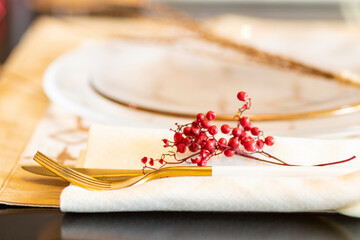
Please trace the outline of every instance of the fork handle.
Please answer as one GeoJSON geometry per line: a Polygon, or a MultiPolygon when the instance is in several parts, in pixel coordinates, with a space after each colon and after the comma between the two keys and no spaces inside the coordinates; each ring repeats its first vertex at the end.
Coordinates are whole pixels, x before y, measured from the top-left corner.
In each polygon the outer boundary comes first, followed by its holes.
{"type": "Polygon", "coordinates": [[[212,166],[212,176],[232,176],[255,177],[316,177],[325,177],[338,176],[354,172],[360,170],[359,168],[349,167],[325,167],[303,166],[271,166],[267,167],[251,166],[212,166]]]}

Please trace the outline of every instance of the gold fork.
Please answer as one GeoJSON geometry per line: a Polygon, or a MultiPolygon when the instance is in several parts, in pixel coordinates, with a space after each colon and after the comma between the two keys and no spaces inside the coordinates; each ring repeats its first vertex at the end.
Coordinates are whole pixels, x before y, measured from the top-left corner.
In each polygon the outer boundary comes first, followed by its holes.
{"type": "Polygon", "coordinates": [[[155,179],[167,177],[204,176],[240,176],[248,178],[253,177],[322,177],[337,176],[354,172],[360,170],[359,168],[349,167],[325,167],[303,166],[270,166],[266,167],[250,166],[224,166],[202,167],[170,167],[152,171],[144,175],[129,177],[123,180],[115,181],[111,181],[101,180],[79,172],[75,170],[60,164],[38,151],[34,157],[34,160],[47,169],[60,177],[77,186],[91,190],[107,190],[120,189],[149,181],[155,179]]]}
{"type": "Polygon", "coordinates": [[[74,185],[90,190],[108,190],[119,189],[127,187],[146,182],[151,180],[156,179],[167,177],[194,176],[212,176],[212,167],[172,167],[164,168],[157,170],[151,172],[144,175],[134,177],[130,177],[124,180],[118,181],[109,181],[97,179],[60,164],[44,154],[38,151],[34,157],[34,160],[47,169],[62,178],[74,185]]]}

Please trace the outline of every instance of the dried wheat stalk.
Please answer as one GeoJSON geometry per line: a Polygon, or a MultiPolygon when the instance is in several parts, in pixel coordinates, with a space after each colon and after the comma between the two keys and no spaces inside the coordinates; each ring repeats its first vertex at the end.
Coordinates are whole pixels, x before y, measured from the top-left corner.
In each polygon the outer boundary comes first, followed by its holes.
{"type": "Polygon", "coordinates": [[[235,51],[249,57],[253,60],[270,66],[280,68],[286,70],[290,70],[305,74],[306,74],[331,80],[335,80],[341,83],[350,85],[360,87],[360,78],[353,74],[347,74],[335,73],[312,66],[283,56],[270,53],[258,49],[252,46],[233,41],[214,33],[208,29],[199,21],[182,12],[180,12],[163,4],[155,3],[154,2],[147,4],[149,10],[156,13],[159,16],[171,21],[176,24],[188,30],[197,34],[197,36],[204,40],[235,51]]]}

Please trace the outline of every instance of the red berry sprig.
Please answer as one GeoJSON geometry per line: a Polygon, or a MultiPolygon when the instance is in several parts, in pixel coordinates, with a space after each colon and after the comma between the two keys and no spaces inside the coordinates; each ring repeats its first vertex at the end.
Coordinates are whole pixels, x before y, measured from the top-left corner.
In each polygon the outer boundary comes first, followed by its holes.
{"type": "MultiPolygon", "coordinates": [[[[251,99],[246,92],[240,91],[237,95],[238,100],[242,102],[242,107],[239,109],[234,118],[238,120],[235,127],[231,127],[227,124],[221,125],[220,130],[223,134],[228,136],[228,139],[224,138],[217,139],[216,136],[219,132],[219,128],[211,123],[216,117],[215,112],[211,111],[207,112],[205,116],[202,112],[198,114],[193,122],[181,125],[176,123],[176,129],[169,129],[174,132],[173,140],[163,139],[164,148],[169,148],[176,149],[176,152],[170,151],[166,154],[162,154],[160,158],[156,159],[144,157],[140,160],[144,165],[143,169],[154,169],[161,168],[169,164],[179,164],[187,161],[200,166],[206,166],[208,162],[212,157],[223,154],[227,157],[231,157],[236,155],[244,156],[255,160],[273,164],[288,166],[296,166],[287,163],[267,153],[263,150],[265,146],[273,146],[275,142],[274,136],[265,136],[263,131],[259,128],[253,125],[248,117],[242,114],[251,107],[251,99]],[[193,153],[185,158],[177,159],[177,153],[184,153],[188,151],[193,153]],[[252,155],[257,152],[267,158],[266,160],[252,155]],[[160,166],[155,168],[155,163],[160,166]]],[[[313,166],[323,166],[341,163],[354,159],[354,157],[341,161],[315,165],[313,166]]]]}

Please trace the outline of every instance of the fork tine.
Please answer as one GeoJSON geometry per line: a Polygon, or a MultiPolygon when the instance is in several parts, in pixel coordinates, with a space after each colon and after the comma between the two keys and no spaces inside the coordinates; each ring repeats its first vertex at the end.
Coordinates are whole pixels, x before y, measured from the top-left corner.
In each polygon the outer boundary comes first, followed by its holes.
{"type": "Polygon", "coordinates": [[[63,178],[68,181],[74,184],[79,186],[84,187],[84,186],[90,189],[102,189],[100,190],[108,189],[110,188],[110,184],[106,183],[107,182],[100,181],[84,174],[78,173],[78,172],[66,167],[59,164],[50,158],[43,154],[39,152],[34,156],[34,160],[51,171],[55,173],[63,178]]]}
{"type": "Polygon", "coordinates": [[[97,183],[92,183],[85,180],[77,177],[78,176],[74,176],[68,172],[58,168],[54,165],[51,165],[51,163],[47,162],[42,159],[36,158],[35,160],[39,160],[38,162],[43,166],[45,167],[59,176],[73,184],[81,187],[94,190],[95,189],[102,189],[100,190],[108,189],[108,186],[101,185],[95,184],[97,183]]]}
{"type": "Polygon", "coordinates": [[[55,173],[59,176],[72,183],[76,185],[86,185],[86,186],[91,184],[91,186],[94,186],[94,184],[89,183],[85,180],[84,179],[80,179],[77,177],[72,175],[72,174],[65,171],[62,169],[56,167],[58,166],[53,165],[45,160],[42,159],[37,156],[38,157],[34,158],[36,160],[43,166],[55,173]]]}
{"type": "Polygon", "coordinates": [[[72,180],[76,180],[81,182],[82,183],[87,183],[92,185],[93,186],[98,186],[107,187],[108,185],[109,184],[104,182],[98,181],[94,181],[97,179],[92,179],[92,178],[86,175],[83,175],[83,176],[79,174],[75,171],[71,169],[61,165],[56,162],[50,158],[46,157],[43,157],[38,155],[37,158],[47,165],[55,170],[56,170],[67,176],[72,178],[72,180]]]}
{"type": "Polygon", "coordinates": [[[37,157],[41,159],[45,162],[49,163],[49,165],[73,176],[74,177],[85,180],[90,182],[95,183],[102,185],[108,185],[108,183],[97,179],[82,173],[78,172],[77,171],[62,165],[58,163],[49,157],[39,152],[38,153],[40,154],[36,154],[35,157],[37,157]]]}

